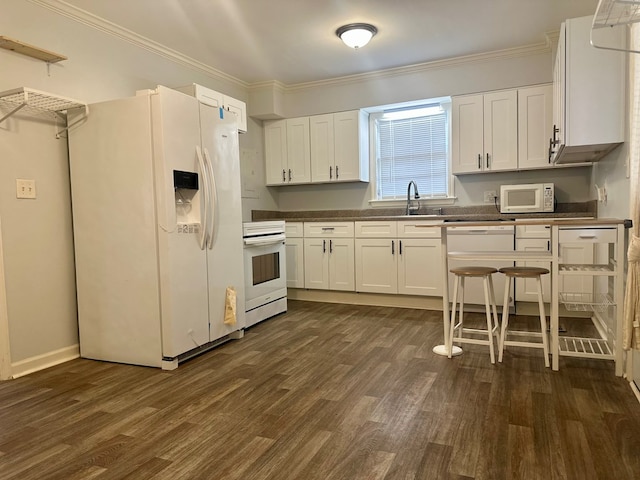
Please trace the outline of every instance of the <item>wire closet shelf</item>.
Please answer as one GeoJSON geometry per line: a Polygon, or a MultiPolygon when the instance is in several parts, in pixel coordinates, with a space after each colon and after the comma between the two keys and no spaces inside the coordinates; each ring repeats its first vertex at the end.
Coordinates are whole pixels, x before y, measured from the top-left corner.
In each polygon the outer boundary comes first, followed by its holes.
{"type": "MultiPolygon", "coordinates": [[[[88,113],[88,108],[87,104],[76,100],[24,87],[16,89],[0,92],[0,115],[4,115],[0,118],[0,124],[13,115],[19,112],[32,116],[43,118],[56,120],[60,119],[66,122],[66,112],[71,109],[81,107],[85,109],[85,117],[88,113]]],[[[60,134],[69,129],[73,125],[69,125],[57,133],[55,137],[59,138],[60,134]]]]}

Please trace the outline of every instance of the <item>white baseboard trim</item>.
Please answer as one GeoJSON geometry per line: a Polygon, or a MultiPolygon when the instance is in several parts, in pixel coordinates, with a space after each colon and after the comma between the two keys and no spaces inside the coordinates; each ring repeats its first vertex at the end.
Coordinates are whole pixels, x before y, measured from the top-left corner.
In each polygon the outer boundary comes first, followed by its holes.
{"type": "Polygon", "coordinates": [[[12,378],[16,378],[66,362],[80,357],[79,344],[75,344],[67,347],[43,354],[32,357],[11,364],[12,374],[12,378]]]}

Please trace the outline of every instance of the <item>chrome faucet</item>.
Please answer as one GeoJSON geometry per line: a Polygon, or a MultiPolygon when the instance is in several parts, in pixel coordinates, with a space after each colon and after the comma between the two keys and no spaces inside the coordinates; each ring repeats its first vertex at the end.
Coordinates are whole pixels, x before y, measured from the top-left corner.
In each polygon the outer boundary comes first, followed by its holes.
{"type": "MultiPolygon", "coordinates": [[[[414,199],[418,199],[420,198],[417,185],[414,181],[410,181],[408,185],[407,194],[407,198],[406,215],[411,215],[412,210],[411,203],[411,198],[410,194],[411,190],[411,185],[415,186],[414,187],[414,199]]],[[[415,210],[419,209],[419,205],[417,208],[412,208],[415,210]]]]}

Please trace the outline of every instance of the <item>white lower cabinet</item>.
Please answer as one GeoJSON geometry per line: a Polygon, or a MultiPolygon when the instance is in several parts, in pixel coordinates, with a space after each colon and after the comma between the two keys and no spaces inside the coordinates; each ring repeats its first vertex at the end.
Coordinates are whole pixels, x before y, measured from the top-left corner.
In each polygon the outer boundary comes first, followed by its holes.
{"type": "Polygon", "coordinates": [[[354,276],[354,240],[341,238],[335,239],[311,238],[304,238],[304,245],[305,257],[304,264],[305,278],[304,287],[310,289],[321,289],[355,291],[354,276]]]}
{"type": "Polygon", "coordinates": [[[286,222],[285,227],[286,238],[285,243],[286,264],[287,268],[286,274],[287,284],[287,288],[304,288],[304,249],[303,226],[303,222],[286,222]]]}
{"type": "MultiPolygon", "coordinates": [[[[516,251],[550,251],[550,230],[549,226],[540,225],[516,226],[516,251]]],[[[563,263],[574,265],[593,264],[595,259],[594,245],[590,243],[577,243],[561,243],[559,255],[563,263]]],[[[573,294],[591,294],[593,290],[593,279],[588,276],[564,276],[559,278],[558,283],[560,292],[569,292],[573,294]]],[[[535,279],[526,279],[516,278],[515,283],[515,301],[537,302],[537,288],[535,279]]],[[[545,302],[551,302],[551,290],[550,275],[542,275],[543,298],[545,302]]],[[[517,261],[516,266],[532,266],[550,269],[550,262],[522,261],[517,261]]]]}
{"type": "MultiPolygon", "coordinates": [[[[593,243],[561,243],[559,246],[559,255],[562,263],[568,265],[590,265],[594,264],[595,254],[594,256],[595,248],[593,243]]],[[[561,276],[558,281],[558,291],[573,295],[592,295],[594,290],[593,277],[586,275],[577,275],[573,276],[561,276]]]]}
{"type": "Polygon", "coordinates": [[[356,222],[355,258],[356,272],[356,291],[360,292],[435,296],[442,295],[440,228],[416,228],[417,222],[373,222],[356,222]]]}
{"type": "Polygon", "coordinates": [[[361,239],[357,238],[355,241],[356,291],[360,292],[381,293],[386,293],[393,294],[397,293],[398,280],[397,273],[397,256],[395,252],[396,240],[380,238],[368,239],[361,239]]]}
{"type": "Polygon", "coordinates": [[[315,222],[304,223],[304,287],[308,289],[317,289],[351,291],[355,291],[353,222],[335,222],[331,223],[315,222]]]}
{"type": "MultiPolygon", "coordinates": [[[[535,278],[515,278],[515,301],[538,302],[537,282],[535,278]]],[[[542,238],[516,238],[516,250],[530,252],[550,252],[550,241],[542,238]]],[[[548,274],[541,277],[544,302],[551,302],[551,288],[550,275],[548,274]]],[[[528,261],[517,261],[515,266],[538,267],[545,268],[550,270],[550,262],[528,261]]]]}
{"type": "Polygon", "coordinates": [[[398,274],[398,293],[402,294],[436,296],[442,296],[441,265],[441,248],[440,239],[399,239],[398,274]]]}

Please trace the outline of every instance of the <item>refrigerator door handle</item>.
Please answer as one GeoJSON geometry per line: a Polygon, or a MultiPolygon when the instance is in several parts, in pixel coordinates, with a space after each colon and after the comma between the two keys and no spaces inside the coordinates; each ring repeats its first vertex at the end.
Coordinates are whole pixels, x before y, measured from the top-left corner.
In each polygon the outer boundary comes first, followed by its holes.
{"type": "Polygon", "coordinates": [[[214,239],[216,228],[216,211],[218,204],[217,191],[214,173],[213,172],[213,165],[207,147],[203,148],[206,166],[207,168],[209,185],[211,189],[209,197],[210,220],[208,227],[209,232],[208,235],[207,248],[211,250],[213,247],[214,239]]]}
{"type": "Polygon", "coordinates": [[[203,207],[201,213],[201,223],[199,241],[200,249],[204,250],[206,241],[209,204],[209,188],[206,168],[200,147],[196,145],[196,155],[198,162],[200,171],[201,171],[204,198],[202,203],[203,207]]]}

